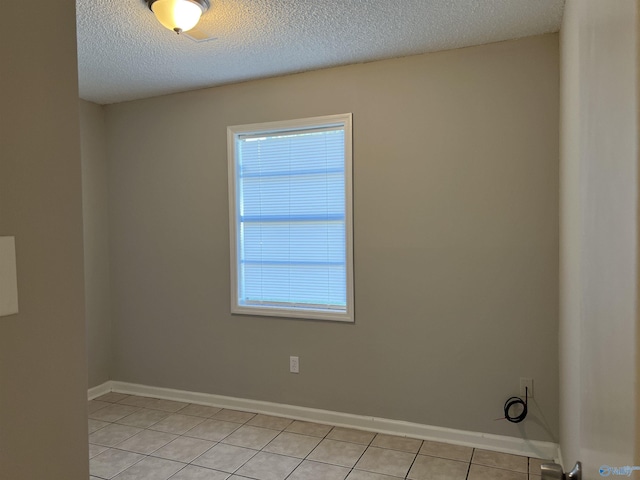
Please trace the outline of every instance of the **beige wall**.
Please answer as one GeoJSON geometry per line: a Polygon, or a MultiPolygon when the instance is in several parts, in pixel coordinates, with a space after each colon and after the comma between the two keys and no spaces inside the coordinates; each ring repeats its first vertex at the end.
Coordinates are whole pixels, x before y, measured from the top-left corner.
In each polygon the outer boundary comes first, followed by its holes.
{"type": "Polygon", "coordinates": [[[577,459],[584,462],[586,479],[599,478],[598,469],[600,465],[620,466],[633,465],[637,442],[634,429],[637,400],[635,391],[637,346],[636,342],[638,286],[637,281],[638,246],[638,135],[636,89],[636,24],[637,2],[633,0],[602,1],[598,0],[567,0],[561,38],[561,115],[561,252],[560,385],[561,448],[566,468],[571,468],[577,459]]]}
{"type": "Polygon", "coordinates": [[[470,430],[547,440],[558,439],[558,38],[555,34],[484,46],[344,67],[108,106],[106,112],[108,136],[111,279],[113,318],[114,380],[278,402],[470,430]],[[355,325],[230,315],[226,126],[347,112],[354,114],[355,325]],[[534,377],[536,394],[530,420],[518,426],[494,419],[500,416],[505,399],[517,392],[519,376],[534,377]],[[288,374],[288,355],[300,355],[301,374],[288,374]]]}
{"type": "Polygon", "coordinates": [[[107,164],[106,131],[103,107],[86,101],[80,100],[80,108],[83,214],[86,315],[87,331],[88,375],[89,388],[100,385],[110,379],[111,349],[111,316],[109,275],[107,164]]]}
{"type": "Polygon", "coordinates": [[[70,0],[39,3],[36,11],[30,2],[2,2],[3,38],[0,48],[0,235],[16,236],[19,314],[0,318],[0,478],[10,480],[86,480],[88,476],[86,405],[86,361],[84,316],[81,173],[80,167],[75,22],[75,2],[70,0]]]}

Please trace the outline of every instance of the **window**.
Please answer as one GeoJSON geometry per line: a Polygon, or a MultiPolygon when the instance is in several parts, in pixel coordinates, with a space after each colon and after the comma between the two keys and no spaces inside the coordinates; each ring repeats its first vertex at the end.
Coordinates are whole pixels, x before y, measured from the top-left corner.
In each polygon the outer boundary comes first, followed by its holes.
{"type": "Polygon", "coordinates": [[[346,321],[353,321],[352,208],[351,113],[290,121],[228,127],[231,258],[232,298],[232,313],[346,321]]]}

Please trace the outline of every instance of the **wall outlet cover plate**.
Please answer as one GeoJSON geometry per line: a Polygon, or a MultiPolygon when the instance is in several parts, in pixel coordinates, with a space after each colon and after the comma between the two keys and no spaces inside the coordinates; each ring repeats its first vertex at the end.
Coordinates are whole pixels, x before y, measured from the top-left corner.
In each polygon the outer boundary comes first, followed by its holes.
{"type": "Polygon", "coordinates": [[[18,313],[18,299],[17,278],[15,241],[14,237],[5,236],[0,238],[0,316],[6,316],[18,313]]]}

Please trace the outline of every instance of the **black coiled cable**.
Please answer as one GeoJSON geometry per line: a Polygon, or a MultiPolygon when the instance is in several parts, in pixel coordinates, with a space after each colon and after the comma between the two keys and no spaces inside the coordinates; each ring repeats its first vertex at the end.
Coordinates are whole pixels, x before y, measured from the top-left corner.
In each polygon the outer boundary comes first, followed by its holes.
{"type": "Polygon", "coordinates": [[[528,389],[529,388],[525,387],[525,398],[524,402],[520,397],[512,397],[508,399],[505,403],[504,408],[504,412],[505,418],[509,421],[513,423],[519,423],[523,421],[526,417],[528,412],[527,406],[528,398],[528,389]],[[522,405],[523,410],[519,415],[514,417],[510,416],[509,411],[514,405],[522,405]]]}

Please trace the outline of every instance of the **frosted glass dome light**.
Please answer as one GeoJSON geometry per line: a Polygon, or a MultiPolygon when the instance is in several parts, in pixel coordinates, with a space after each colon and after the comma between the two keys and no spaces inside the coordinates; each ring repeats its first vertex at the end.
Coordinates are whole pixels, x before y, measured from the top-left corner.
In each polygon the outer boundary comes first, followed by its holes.
{"type": "Polygon", "coordinates": [[[174,31],[179,34],[190,30],[195,27],[203,13],[209,9],[209,0],[147,0],[148,6],[153,12],[160,23],[168,29],[174,31]]]}

